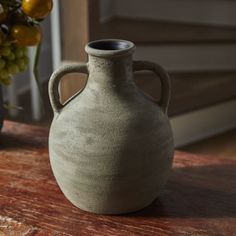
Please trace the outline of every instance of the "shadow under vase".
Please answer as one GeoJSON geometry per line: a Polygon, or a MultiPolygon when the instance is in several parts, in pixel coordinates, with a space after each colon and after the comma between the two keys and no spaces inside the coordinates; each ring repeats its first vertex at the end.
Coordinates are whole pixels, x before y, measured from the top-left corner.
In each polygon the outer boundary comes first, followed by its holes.
{"type": "Polygon", "coordinates": [[[236,180],[235,169],[236,167],[235,162],[220,165],[213,165],[189,167],[177,168],[173,168],[171,176],[166,186],[162,191],[158,198],[148,207],[138,212],[128,215],[131,216],[148,218],[157,219],[190,219],[196,218],[215,219],[231,218],[235,219],[236,215],[236,203],[235,201],[236,197],[235,178],[236,180]]]}

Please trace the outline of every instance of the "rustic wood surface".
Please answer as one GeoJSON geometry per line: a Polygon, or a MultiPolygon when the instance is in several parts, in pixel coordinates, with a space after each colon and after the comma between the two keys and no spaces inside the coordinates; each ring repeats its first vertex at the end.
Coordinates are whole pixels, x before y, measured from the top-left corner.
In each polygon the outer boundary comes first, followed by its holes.
{"type": "Polygon", "coordinates": [[[49,163],[47,141],[48,130],[27,125],[6,121],[0,139],[0,235],[10,235],[24,236],[35,235],[39,236],[58,235],[94,236],[99,235],[107,236],[134,235],[179,235],[194,236],[225,235],[229,236],[236,235],[236,162],[228,159],[219,159],[212,157],[195,155],[176,151],[173,171],[166,187],[152,205],[137,213],[115,216],[96,215],[82,211],[73,206],[64,196],[55,182],[49,163]]]}

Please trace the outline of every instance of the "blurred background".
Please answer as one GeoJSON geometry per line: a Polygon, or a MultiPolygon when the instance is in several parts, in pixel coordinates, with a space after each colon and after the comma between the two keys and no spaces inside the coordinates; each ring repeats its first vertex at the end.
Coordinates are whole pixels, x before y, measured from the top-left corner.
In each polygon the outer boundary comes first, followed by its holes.
{"type": "MultiPolygon", "coordinates": [[[[231,0],[113,0],[67,0],[54,1],[54,8],[50,18],[43,23],[44,39],[40,62],[40,75],[44,93],[43,97],[45,109],[45,113],[41,112],[39,95],[32,76],[32,65],[30,70],[14,78],[14,83],[9,87],[4,89],[4,101],[13,106],[20,106],[23,110],[13,109],[6,111],[7,119],[46,126],[50,126],[53,115],[49,103],[47,92],[47,86],[49,78],[52,72],[61,65],[73,61],[87,61],[87,56],[84,51],[85,44],[92,40],[104,38],[119,38],[133,41],[138,46],[134,57],[137,60],[149,60],[160,64],[169,72],[172,83],[172,97],[169,114],[174,133],[176,148],[192,152],[210,154],[225,157],[236,158],[236,36],[236,2],[231,0]]],[[[161,94],[159,79],[150,73],[144,72],[135,75],[136,84],[143,90],[158,100],[161,94]]],[[[74,93],[84,86],[86,79],[83,75],[71,75],[62,80],[61,91],[62,102],[68,99],[74,93]]],[[[29,51],[31,59],[35,55],[32,47],[29,51]]]]}

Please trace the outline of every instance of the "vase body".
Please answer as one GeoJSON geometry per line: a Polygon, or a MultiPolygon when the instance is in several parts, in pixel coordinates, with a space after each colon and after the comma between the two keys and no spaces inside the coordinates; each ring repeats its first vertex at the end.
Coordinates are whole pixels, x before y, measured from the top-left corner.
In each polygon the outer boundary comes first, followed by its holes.
{"type": "MultiPolygon", "coordinates": [[[[50,129],[49,142],[50,161],[54,175],[64,195],[76,206],[87,211],[104,214],[120,214],[139,210],[150,204],[158,195],[159,191],[166,181],[172,164],[174,146],[172,133],[168,117],[161,107],[142,93],[135,85],[133,79],[133,63],[132,56],[134,47],[128,43],[127,48],[111,48],[107,49],[96,45],[88,45],[86,49],[89,55],[88,68],[87,72],[89,76],[88,81],[84,89],[63,106],[55,100],[58,96],[53,87],[49,87],[50,98],[54,109],[54,118],[50,129]]],[[[57,71],[52,77],[51,82],[61,73],[57,71]]],[[[82,72],[86,73],[86,69],[81,68],[82,72]]],[[[64,72],[71,69],[64,68],[64,72]]]]}
{"type": "Polygon", "coordinates": [[[3,97],[2,88],[0,85],[0,129],[1,131],[4,119],[4,112],[3,101],[3,97]]]}

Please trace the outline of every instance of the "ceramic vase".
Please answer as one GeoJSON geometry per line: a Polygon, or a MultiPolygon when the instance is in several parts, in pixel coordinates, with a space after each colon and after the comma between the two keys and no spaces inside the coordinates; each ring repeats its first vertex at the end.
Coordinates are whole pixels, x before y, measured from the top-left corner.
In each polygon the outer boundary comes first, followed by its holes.
{"type": "Polygon", "coordinates": [[[135,46],[131,41],[108,39],[91,42],[85,48],[89,58],[88,63],[80,63],[63,66],[52,74],[49,84],[49,95],[54,114],[54,118],[50,129],[49,142],[50,161],[53,172],[59,186],[66,197],[76,206],[86,211],[103,214],[121,214],[139,210],[150,204],[158,195],[161,189],[166,182],[172,165],[174,147],[171,127],[167,115],[167,111],[170,98],[170,81],[168,75],[161,66],[151,62],[143,61],[133,61],[135,46]],[[158,104],[147,96],[137,88],[133,80],[134,71],[150,70],[157,74],[161,81],[162,89],[162,97],[158,104]],[[64,104],[61,104],[58,90],[58,86],[62,77],[67,73],[88,73],[88,80],[85,87],[64,104]]]}

